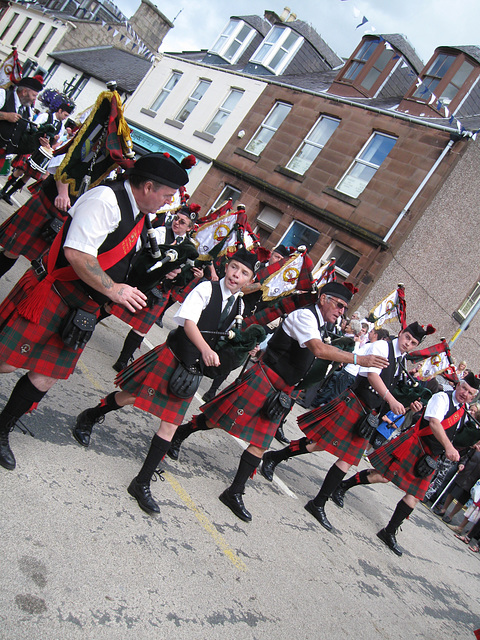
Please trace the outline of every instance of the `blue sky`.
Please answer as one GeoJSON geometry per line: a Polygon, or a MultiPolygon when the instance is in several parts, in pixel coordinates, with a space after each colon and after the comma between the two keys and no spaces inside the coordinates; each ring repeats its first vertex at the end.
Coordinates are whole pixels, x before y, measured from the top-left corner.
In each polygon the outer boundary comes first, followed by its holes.
{"type": "MultiPolygon", "coordinates": [[[[187,0],[152,0],[170,20],[175,20],[175,27],[167,36],[161,49],[167,51],[205,49],[210,47],[227,22],[231,14],[242,15],[262,15],[266,8],[281,14],[286,5],[302,20],[310,23],[339,56],[348,56],[360,40],[366,28],[374,26],[377,33],[401,33],[407,38],[425,63],[438,45],[480,45],[478,27],[480,16],[480,4],[479,0],[401,0],[397,2],[390,0],[297,0],[293,2],[284,0],[261,2],[257,0],[238,0],[233,6],[221,0],[206,0],[202,2],[187,0]],[[362,28],[356,29],[363,15],[370,21],[362,28]],[[360,20],[355,17],[354,8],[361,14],[360,20]]],[[[139,0],[116,0],[116,4],[127,17],[131,16],[140,4],[139,0]]]]}

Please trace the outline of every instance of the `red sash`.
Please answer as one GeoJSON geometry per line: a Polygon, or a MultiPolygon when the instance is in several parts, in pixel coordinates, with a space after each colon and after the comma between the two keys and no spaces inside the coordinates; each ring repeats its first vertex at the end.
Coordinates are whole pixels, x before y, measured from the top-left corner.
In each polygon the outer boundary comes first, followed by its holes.
{"type": "MultiPolygon", "coordinates": [[[[407,456],[413,445],[417,444],[420,437],[427,435],[433,435],[429,425],[421,429],[420,428],[420,424],[423,417],[423,412],[422,415],[414,426],[411,435],[401,444],[395,449],[394,455],[397,460],[404,460],[407,456]]],[[[442,421],[441,424],[444,430],[448,429],[458,422],[464,414],[465,408],[463,404],[450,416],[442,421]]]]}
{"type": "MultiPolygon", "coordinates": [[[[44,307],[52,286],[55,281],[65,282],[80,279],[71,265],[55,269],[55,265],[63,240],[63,235],[60,231],[56,237],[47,256],[46,270],[47,274],[41,281],[37,281],[33,271],[30,272],[35,282],[33,290],[18,306],[18,313],[28,321],[38,324],[44,307]]],[[[105,271],[120,261],[135,245],[143,228],[145,219],[143,216],[126,238],[117,246],[97,257],[100,267],[105,271]]]]}

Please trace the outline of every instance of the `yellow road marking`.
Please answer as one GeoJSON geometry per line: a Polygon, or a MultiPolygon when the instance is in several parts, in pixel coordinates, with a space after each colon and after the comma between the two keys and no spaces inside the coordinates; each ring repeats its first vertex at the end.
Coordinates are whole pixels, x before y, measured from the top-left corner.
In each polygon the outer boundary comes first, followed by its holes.
{"type": "Polygon", "coordinates": [[[94,388],[101,391],[103,390],[102,386],[97,382],[97,379],[92,376],[87,366],[80,360],[78,363],[78,366],[82,372],[94,388]]]}
{"type": "Polygon", "coordinates": [[[232,563],[237,568],[243,571],[247,571],[247,566],[235,553],[228,544],[224,537],[220,534],[202,511],[197,506],[189,495],[172,475],[168,471],[164,471],[163,475],[180,498],[189,509],[191,509],[203,528],[212,536],[216,544],[232,563]]]}

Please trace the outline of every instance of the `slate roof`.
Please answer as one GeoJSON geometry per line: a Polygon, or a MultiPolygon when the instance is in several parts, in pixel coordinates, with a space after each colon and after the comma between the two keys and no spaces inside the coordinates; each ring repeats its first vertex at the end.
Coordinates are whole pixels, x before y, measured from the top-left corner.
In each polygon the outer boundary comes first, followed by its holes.
{"type": "Polygon", "coordinates": [[[260,33],[265,37],[270,30],[271,26],[267,21],[256,15],[249,15],[245,16],[231,16],[231,19],[236,19],[241,20],[248,24],[260,33]]]}
{"type": "Polygon", "coordinates": [[[100,46],[88,48],[53,52],[49,55],[56,60],[64,63],[86,74],[104,82],[115,80],[119,90],[129,93],[133,92],[151,67],[151,63],[144,58],[110,46],[100,46]]]}
{"type": "Polygon", "coordinates": [[[318,52],[331,68],[337,67],[343,65],[343,59],[338,56],[329,46],[312,26],[301,20],[296,20],[285,23],[279,23],[294,30],[305,38],[318,52]]]}
{"type": "Polygon", "coordinates": [[[383,38],[403,55],[418,75],[423,68],[424,64],[417,54],[415,50],[406,37],[400,34],[382,34],[383,38]]]}

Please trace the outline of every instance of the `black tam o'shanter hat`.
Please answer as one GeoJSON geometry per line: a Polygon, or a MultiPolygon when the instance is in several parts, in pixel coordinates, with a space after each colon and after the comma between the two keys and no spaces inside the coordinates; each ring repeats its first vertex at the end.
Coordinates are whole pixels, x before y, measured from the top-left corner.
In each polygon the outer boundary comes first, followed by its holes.
{"type": "Polygon", "coordinates": [[[273,249],[273,252],[279,253],[281,255],[285,258],[288,258],[290,255],[290,253],[286,247],[282,244],[279,245],[273,249]]]}
{"type": "Polygon", "coordinates": [[[174,158],[168,154],[156,153],[151,153],[140,157],[135,163],[134,167],[129,171],[130,175],[134,175],[177,189],[181,186],[185,185],[189,180],[187,172],[183,166],[174,158]]]}
{"type": "Polygon", "coordinates": [[[231,256],[230,260],[234,260],[242,264],[248,268],[254,273],[258,262],[256,254],[252,253],[248,251],[243,247],[238,250],[231,256]]]}
{"type": "Polygon", "coordinates": [[[473,372],[469,372],[463,379],[463,381],[471,387],[477,390],[480,388],[480,378],[476,377],[473,372]]]}
{"type": "Polygon", "coordinates": [[[42,91],[43,87],[43,83],[39,80],[33,77],[24,77],[17,83],[17,87],[24,87],[38,92],[42,91]]]}
{"type": "Polygon", "coordinates": [[[353,292],[343,284],[335,282],[331,282],[322,286],[319,291],[319,295],[325,294],[334,296],[342,300],[348,304],[350,302],[353,295],[353,292]]]}
{"type": "Polygon", "coordinates": [[[430,324],[424,327],[417,322],[413,322],[406,327],[403,331],[410,333],[419,343],[423,340],[426,335],[430,335],[436,332],[436,329],[430,324]]]}

